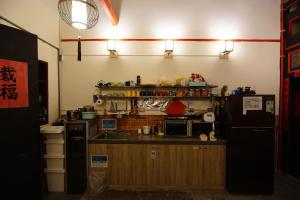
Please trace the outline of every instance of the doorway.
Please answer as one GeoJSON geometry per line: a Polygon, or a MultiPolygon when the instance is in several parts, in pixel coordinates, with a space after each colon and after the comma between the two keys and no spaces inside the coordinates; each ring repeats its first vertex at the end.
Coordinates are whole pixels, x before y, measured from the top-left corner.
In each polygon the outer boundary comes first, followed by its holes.
{"type": "Polygon", "coordinates": [[[39,86],[39,94],[38,98],[39,104],[39,119],[40,125],[48,124],[48,117],[49,119],[48,112],[48,63],[44,61],[39,60],[38,62],[39,86]]]}
{"type": "Polygon", "coordinates": [[[300,161],[299,157],[300,153],[300,147],[299,143],[300,139],[300,78],[294,78],[292,79],[291,80],[290,104],[289,119],[288,144],[288,162],[287,173],[299,179],[300,179],[300,161]]]}

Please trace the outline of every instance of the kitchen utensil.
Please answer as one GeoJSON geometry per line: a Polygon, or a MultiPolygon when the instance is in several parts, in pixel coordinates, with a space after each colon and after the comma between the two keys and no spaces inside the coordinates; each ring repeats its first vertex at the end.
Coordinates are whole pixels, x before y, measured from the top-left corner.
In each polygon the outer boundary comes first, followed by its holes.
{"type": "Polygon", "coordinates": [[[77,120],[80,118],[79,115],[79,111],[75,110],[67,110],[67,119],[68,121],[77,120]]]}
{"type": "Polygon", "coordinates": [[[169,115],[179,116],[184,114],[186,107],[187,106],[180,101],[181,100],[175,99],[168,107],[165,112],[169,115]]]}
{"type": "Polygon", "coordinates": [[[116,111],[114,105],[113,101],[110,102],[110,107],[109,112],[115,112],[116,111]]]}
{"type": "Polygon", "coordinates": [[[84,108],[82,109],[86,109],[87,112],[93,112],[94,110],[94,106],[92,105],[86,105],[82,107],[84,108]]]}
{"type": "Polygon", "coordinates": [[[99,95],[97,95],[97,98],[95,102],[96,105],[102,105],[103,102],[99,95]]]}
{"type": "Polygon", "coordinates": [[[163,132],[159,132],[158,135],[158,136],[162,136],[160,137],[164,136],[164,133],[163,132]]]}
{"type": "Polygon", "coordinates": [[[206,112],[208,113],[204,113],[203,118],[204,121],[207,122],[214,122],[215,120],[215,116],[213,112],[206,112]]]}

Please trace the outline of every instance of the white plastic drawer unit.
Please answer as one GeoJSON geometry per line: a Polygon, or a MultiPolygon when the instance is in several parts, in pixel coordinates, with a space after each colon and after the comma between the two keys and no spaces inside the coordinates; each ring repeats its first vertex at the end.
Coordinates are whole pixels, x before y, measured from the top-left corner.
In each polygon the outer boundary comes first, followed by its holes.
{"type": "Polygon", "coordinates": [[[46,162],[47,169],[64,169],[64,160],[65,156],[63,155],[47,154],[46,155],[45,153],[44,158],[46,162]]]}
{"type": "Polygon", "coordinates": [[[40,129],[40,133],[44,135],[46,139],[54,139],[63,140],[64,136],[64,126],[56,126],[44,125],[46,126],[41,126],[40,129]]]}
{"type": "Polygon", "coordinates": [[[49,154],[54,154],[59,155],[64,154],[64,141],[62,140],[49,139],[49,140],[44,141],[44,143],[46,146],[46,153],[49,154]]]}

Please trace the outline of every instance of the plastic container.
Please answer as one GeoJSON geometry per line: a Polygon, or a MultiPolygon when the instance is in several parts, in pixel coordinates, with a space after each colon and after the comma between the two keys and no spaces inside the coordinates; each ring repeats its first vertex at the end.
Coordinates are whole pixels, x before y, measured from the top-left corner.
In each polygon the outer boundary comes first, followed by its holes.
{"type": "Polygon", "coordinates": [[[88,120],[89,119],[95,119],[96,117],[96,112],[82,112],[82,119],[88,120]]]}
{"type": "Polygon", "coordinates": [[[143,126],[143,134],[150,134],[150,126],[143,126]]]}
{"type": "Polygon", "coordinates": [[[44,169],[45,174],[46,172],[47,178],[48,191],[53,192],[64,192],[64,176],[65,170],[63,169],[44,169]]]}
{"type": "Polygon", "coordinates": [[[41,133],[45,136],[47,140],[50,139],[62,140],[63,138],[64,126],[55,126],[45,125],[47,126],[42,126],[40,129],[40,133],[41,133]]]}
{"type": "Polygon", "coordinates": [[[44,141],[45,146],[46,144],[46,153],[49,154],[54,154],[59,155],[64,154],[63,148],[64,146],[64,141],[62,140],[58,140],[51,139],[44,141]]]}
{"type": "Polygon", "coordinates": [[[63,169],[64,167],[64,155],[47,154],[46,154],[43,156],[46,162],[46,165],[48,169],[63,169]]]}

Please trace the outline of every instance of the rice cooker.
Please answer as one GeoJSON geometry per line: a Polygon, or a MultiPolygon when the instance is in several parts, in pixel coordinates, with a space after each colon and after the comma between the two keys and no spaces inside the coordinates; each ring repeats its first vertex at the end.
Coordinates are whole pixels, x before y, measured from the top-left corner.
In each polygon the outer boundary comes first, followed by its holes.
{"type": "Polygon", "coordinates": [[[203,120],[206,122],[214,122],[215,120],[215,116],[213,112],[207,112],[203,114],[203,120]]]}

